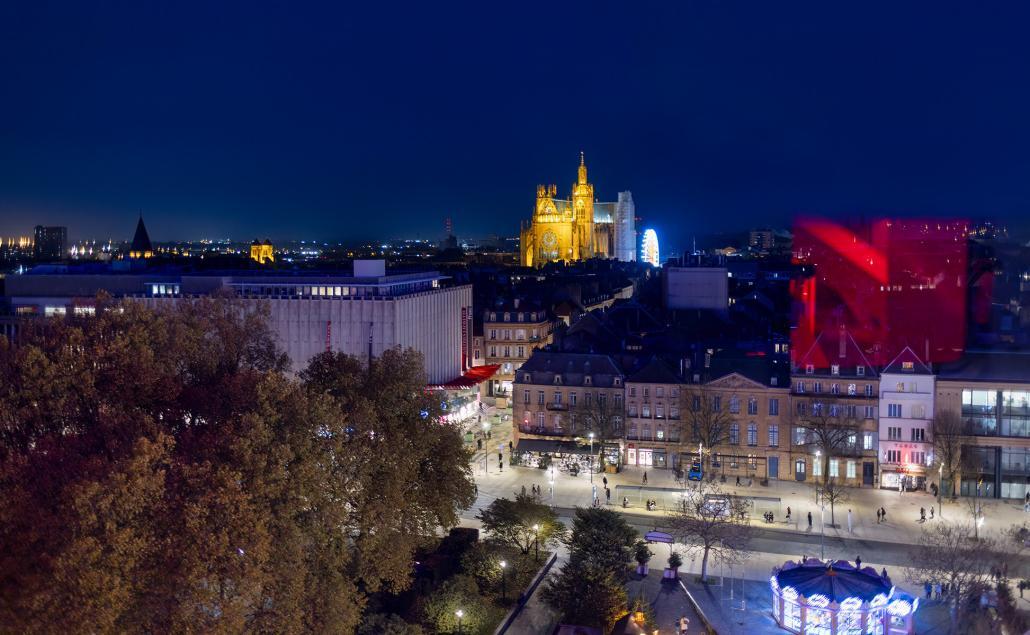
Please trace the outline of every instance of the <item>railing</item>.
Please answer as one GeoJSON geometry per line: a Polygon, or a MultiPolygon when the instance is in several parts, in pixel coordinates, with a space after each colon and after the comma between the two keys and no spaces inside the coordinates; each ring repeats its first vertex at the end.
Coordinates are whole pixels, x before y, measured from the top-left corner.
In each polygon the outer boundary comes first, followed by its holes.
{"type": "Polygon", "coordinates": [[[569,408],[568,404],[562,403],[549,402],[545,406],[547,410],[552,411],[567,411],[569,408]]]}
{"type": "Polygon", "coordinates": [[[519,425],[519,430],[521,433],[542,436],[569,437],[575,435],[570,432],[545,426],[524,425],[519,425]]]}

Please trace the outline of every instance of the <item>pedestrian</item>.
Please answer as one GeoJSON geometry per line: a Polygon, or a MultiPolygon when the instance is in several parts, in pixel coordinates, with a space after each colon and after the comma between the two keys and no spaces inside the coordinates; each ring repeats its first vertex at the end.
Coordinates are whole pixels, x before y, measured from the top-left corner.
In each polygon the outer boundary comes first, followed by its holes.
{"type": "Polygon", "coordinates": [[[880,511],[878,508],[876,511],[877,520],[877,524],[879,524],[881,520],[880,511]]]}
{"type": "Polygon", "coordinates": [[[933,519],[935,511],[934,512],[934,507],[931,506],[930,511],[930,519],[933,519]]]}
{"type": "Polygon", "coordinates": [[[522,497],[525,497],[526,495],[526,489],[524,485],[524,483],[521,487],[521,493],[522,497]]]}
{"type": "Polygon", "coordinates": [[[628,507],[628,498],[624,496],[623,501],[623,507],[626,508],[628,507]]]}
{"type": "Polygon", "coordinates": [[[851,509],[848,509],[847,515],[848,527],[848,532],[852,534],[852,513],[851,509]]]}
{"type": "Polygon", "coordinates": [[[689,619],[684,615],[679,619],[678,624],[678,631],[679,635],[687,635],[689,628],[689,619]]]}
{"type": "Polygon", "coordinates": [[[925,508],[921,507],[920,510],[920,521],[921,523],[925,523],[926,519],[926,512],[925,508]]]}
{"type": "Polygon", "coordinates": [[[513,450],[513,442],[511,441],[510,440],[508,444],[509,448],[509,452],[512,452],[513,450]]]}
{"type": "Polygon", "coordinates": [[[924,584],[925,591],[927,600],[932,599],[933,585],[927,580],[924,584]]]}
{"type": "Polygon", "coordinates": [[[642,483],[646,486],[648,482],[646,469],[643,473],[642,483]]]}
{"type": "Polygon", "coordinates": [[[807,517],[809,530],[810,529],[812,528],[812,513],[808,511],[807,517]]]}
{"type": "Polygon", "coordinates": [[[482,450],[482,440],[483,439],[479,438],[477,440],[477,450],[482,450]]]}
{"type": "Polygon", "coordinates": [[[942,585],[939,583],[935,583],[933,586],[933,590],[935,597],[935,599],[940,600],[942,597],[942,585]]]}
{"type": "Polygon", "coordinates": [[[611,490],[610,489],[606,487],[605,489],[606,495],[606,502],[610,503],[611,494],[611,490]]]}
{"type": "Polygon", "coordinates": [[[474,482],[474,487],[475,495],[478,496],[478,484],[475,484],[474,482]]]}
{"type": "Polygon", "coordinates": [[[861,569],[861,558],[860,556],[856,556],[855,563],[856,569],[861,569]]]}
{"type": "Polygon", "coordinates": [[[739,475],[736,478],[736,486],[740,487],[741,483],[739,475]]]}
{"type": "Polygon", "coordinates": [[[593,502],[593,507],[595,507],[595,508],[599,507],[599,499],[595,496],[594,495],[593,502]]]}
{"type": "Polygon", "coordinates": [[[602,481],[604,486],[607,487],[608,483],[607,477],[605,476],[602,481]]]}
{"type": "Polygon", "coordinates": [[[886,520],[886,513],[885,509],[881,506],[880,511],[882,520],[885,524],[886,520]]]}
{"type": "Polygon", "coordinates": [[[884,567],[882,570],[882,572],[881,576],[884,580],[888,580],[889,579],[886,568],[884,567]]]}

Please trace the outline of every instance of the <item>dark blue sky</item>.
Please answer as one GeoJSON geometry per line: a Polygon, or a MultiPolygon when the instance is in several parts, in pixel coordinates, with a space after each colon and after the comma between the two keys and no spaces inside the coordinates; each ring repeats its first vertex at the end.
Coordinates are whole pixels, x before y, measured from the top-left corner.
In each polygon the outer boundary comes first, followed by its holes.
{"type": "Polygon", "coordinates": [[[762,224],[787,225],[794,212],[845,215],[889,213],[982,216],[1018,221],[1030,204],[1030,41],[1027,3],[794,3],[711,0],[690,2],[399,4],[216,2],[0,3],[0,233],[21,235],[35,223],[67,224],[74,237],[131,237],[136,211],[142,207],[154,240],[211,236],[343,239],[441,233],[444,216],[451,215],[459,235],[512,234],[530,213],[537,182],[556,182],[566,192],[583,149],[600,199],[631,188],[641,216],[674,243],[689,240],[690,234],[762,224]]]}

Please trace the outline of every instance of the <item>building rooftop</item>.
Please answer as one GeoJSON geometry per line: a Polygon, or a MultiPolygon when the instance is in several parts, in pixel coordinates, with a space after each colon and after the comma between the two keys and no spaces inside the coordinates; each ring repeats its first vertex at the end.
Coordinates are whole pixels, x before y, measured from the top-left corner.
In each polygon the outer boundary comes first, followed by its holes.
{"type": "Polygon", "coordinates": [[[627,382],[641,383],[664,384],[677,384],[683,382],[664,362],[657,357],[652,357],[644,366],[627,378],[627,382]]]}
{"type": "Polygon", "coordinates": [[[1030,351],[967,351],[959,360],[939,365],[937,371],[937,379],[942,380],[959,380],[985,382],[989,381],[1002,382],[1030,382],[1030,351]]]}
{"type": "Polygon", "coordinates": [[[906,346],[897,357],[893,360],[882,370],[882,374],[933,375],[933,371],[924,363],[921,360],[911,348],[906,346]]]}

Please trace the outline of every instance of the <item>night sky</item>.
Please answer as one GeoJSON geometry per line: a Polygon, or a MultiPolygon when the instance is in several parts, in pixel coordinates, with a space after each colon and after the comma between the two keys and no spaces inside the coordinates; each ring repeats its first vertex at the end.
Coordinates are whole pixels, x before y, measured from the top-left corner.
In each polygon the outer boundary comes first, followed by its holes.
{"type": "Polygon", "coordinates": [[[669,242],[685,244],[692,235],[764,225],[787,226],[795,213],[847,216],[886,214],[957,215],[1017,222],[1030,204],[1030,48],[1028,3],[799,3],[707,1],[696,2],[530,3],[334,3],[330,6],[252,2],[5,2],[0,9],[0,234],[27,234],[35,223],[68,225],[71,237],[130,238],[140,208],[156,241],[218,236],[347,239],[442,235],[443,217],[452,215],[458,235],[513,234],[531,211],[537,183],[556,182],[564,195],[573,181],[580,150],[584,150],[599,199],[613,200],[619,190],[632,189],[639,214],[669,242]]]}

